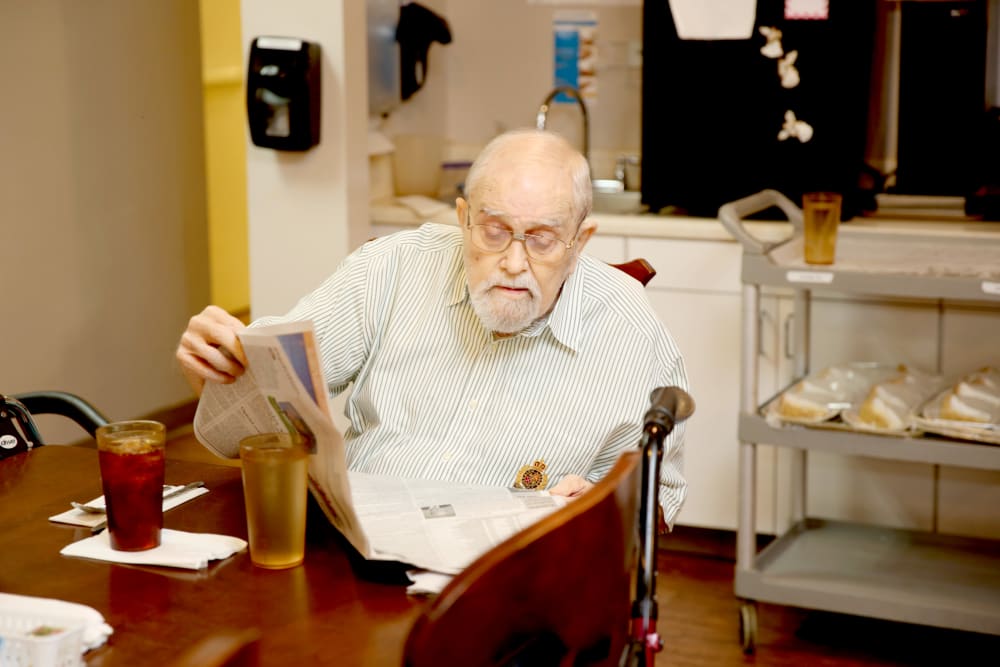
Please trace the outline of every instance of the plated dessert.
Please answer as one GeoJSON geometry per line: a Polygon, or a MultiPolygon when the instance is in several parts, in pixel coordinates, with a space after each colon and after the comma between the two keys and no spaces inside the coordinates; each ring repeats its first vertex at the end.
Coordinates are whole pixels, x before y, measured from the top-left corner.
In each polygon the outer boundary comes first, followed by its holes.
{"type": "Polygon", "coordinates": [[[966,375],[925,403],[915,421],[918,427],[925,431],[953,437],[1000,444],[1000,369],[988,365],[966,375]]]}

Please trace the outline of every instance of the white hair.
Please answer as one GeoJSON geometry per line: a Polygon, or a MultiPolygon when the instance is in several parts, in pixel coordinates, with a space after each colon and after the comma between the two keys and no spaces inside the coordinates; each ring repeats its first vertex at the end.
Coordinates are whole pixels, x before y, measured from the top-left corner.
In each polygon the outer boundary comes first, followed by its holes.
{"type": "Polygon", "coordinates": [[[513,153],[519,161],[530,161],[562,167],[571,181],[572,202],[571,208],[577,221],[581,221],[590,214],[592,207],[592,190],[589,166],[585,157],[566,140],[551,131],[525,128],[508,131],[492,139],[479,154],[471,166],[466,179],[464,192],[466,201],[474,196],[483,183],[489,180],[495,169],[503,168],[504,159],[513,153]]]}

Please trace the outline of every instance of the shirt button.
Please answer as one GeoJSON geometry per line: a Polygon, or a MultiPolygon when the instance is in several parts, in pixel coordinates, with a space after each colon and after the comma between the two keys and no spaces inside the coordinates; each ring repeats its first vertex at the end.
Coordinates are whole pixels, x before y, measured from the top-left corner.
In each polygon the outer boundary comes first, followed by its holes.
{"type": "Polygon", "coordinates": [[[470,410],[475,410],[479,407],[479,402],[475,399],[470,399],[468,403],[468,406],[470,410]]]}
{"type": "Polygon", "coordinates": [[[444,461],[450,461],[452,458],[453,454],[450,452],[443,454],[442,459],[444,461]]]}

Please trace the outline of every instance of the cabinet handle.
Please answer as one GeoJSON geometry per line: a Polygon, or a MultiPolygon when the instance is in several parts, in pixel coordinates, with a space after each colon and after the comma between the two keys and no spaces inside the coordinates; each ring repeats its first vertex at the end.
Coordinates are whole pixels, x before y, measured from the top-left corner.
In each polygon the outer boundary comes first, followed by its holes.
{"type": "Polygon", "coordinates": [[[794,317],[794,313],[790,313],[786,317],[784,324],[784,354],[787,359],[793,359],[794,355],[794,351],[792,348],[792,326],[794,317]]]}
{"type": "Polygon", "coordinates": [[[759,313],[757,324],[758,348],[758,355],[766,358],[767,356],[765,349],[763,332],[764,326],[766,320],[771,320],[772,316],[770,312],[762,309],[759,313]]]}

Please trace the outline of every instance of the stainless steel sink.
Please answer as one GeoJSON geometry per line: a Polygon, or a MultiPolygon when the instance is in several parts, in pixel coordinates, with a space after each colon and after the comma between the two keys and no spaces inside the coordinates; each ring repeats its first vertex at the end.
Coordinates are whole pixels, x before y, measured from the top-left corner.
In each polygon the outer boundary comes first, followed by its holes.
{"type": "Polygon", "coordinates": [[[614,179],[596,179],[592,181],[593,191],[593,211],[600,213],[627,214],[642,213],[646,208],[641,202],[641,193],[637,191],[628,191],[624,189],[624,185],[621,181],[614,179]]]}

